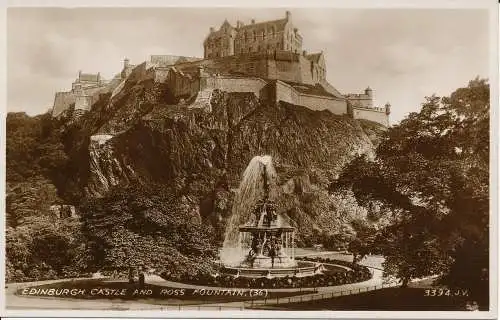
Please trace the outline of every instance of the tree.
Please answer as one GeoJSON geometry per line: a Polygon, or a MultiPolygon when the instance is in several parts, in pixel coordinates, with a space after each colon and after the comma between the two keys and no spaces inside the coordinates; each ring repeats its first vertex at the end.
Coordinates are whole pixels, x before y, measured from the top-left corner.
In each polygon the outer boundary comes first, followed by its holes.
{"type": "Polygon", "coordinates": [[[372,201],[378,201],[393,212],[392,224],[379,233],[377,243],[386,257],[385,274],[397,276],[405,286],[411,278],[443,273],[448,284],[459,284],[482,291],[487,283],[484,270],[488,270],[489,158],[489,86],[486,80],[478,79],[469,82],[467,87],[459,88],[448,97],[440,98],[436,96],[427,97],[419,113],[412,113],[398,125],[389,129],[384,140],[377,149],[377,156],[374,162],[362,157],[351,162],[333,188],[344,187],[351,188],[359,201],[366,204],[372,201]],[[468,269],[467,275],[458,271],[468,269]]]}
{"type": "Polygon", "coordinates": [[[348,249],[353,255],[353,263],[356,264],[363,259],[366,255],[370,254],[373,250],[375,238],[375,227],[370,225],[367,220],[361,219],[357,219],[351,222],[351,223],[355,232],[355,236],[349,243],[348,249]]]}
{"type": "Polygon", "coordinates": [[[131,268],[144,267],[154,268],[158,271],[169,271],[174,274],[181,274],[188,271],[192,272],[209,269],[216,256],[215,239],[213,231],[210,227],[203,225],[196,209],[197,204],[191,204],[185,196],[179,195],[165,186],[149,186],[133,185],[127,188],[117,188],[113,189],[101,199],[90,198],[83,203],[80,209],[82,213],[83,231],[88,244],[88,251],[90,255],[89,265],[99,269],[123,270],[131,268]]]}

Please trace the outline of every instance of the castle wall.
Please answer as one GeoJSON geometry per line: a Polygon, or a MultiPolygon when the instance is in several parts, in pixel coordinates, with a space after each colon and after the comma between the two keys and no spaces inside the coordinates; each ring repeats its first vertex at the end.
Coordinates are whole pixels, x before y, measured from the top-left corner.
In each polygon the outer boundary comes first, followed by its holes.
{"type": "Polygon", "coordinates": [[[203,84],[201,85],[200,90],[209,89],[218,89],[222,91],[231,92],[251,92],[255,93],[259,98],[261,89],[268,83],[262,79],[256,78],[227,77],[225,76],[216,76],[214,77],[207,77],[203,84]]]}
{"type": "Polygon", "coordinates": [[[166,82],[168,78],[168,73],[170,69],[170,67],[161,67],[157,68],[154,68],[153,73],[154,73],[153,78],[155,82],[162,83],[166,82]]]}
{"type": "Polygon", "coordinates": [[[290,86],[280,81],[276,81],[275,84],[275,100],[276,102],[281,101],[287,102],[293,104],[299,105],[300,103],[299,93],[290,86]]]}
{"type": "Polygon", "coordinates": [[[302,81],[300,82],[307,84],[312,84],[316,83],[320,80],[318,79],[313,79],[313,76],[311,72],[311,61],[302,56],[301,55],[299,59],[300,69],[300,76],[302,81]]]}
{"type": "Polygon", "coordinates": [[[364,94],[349,94],[345,96],[351,103],[353,107],[364,108],[372,108],[373,106],[373,98],[368,95],[364,94]]]}
{"type": "MultiPolygon", "coordinates": [[[[278,50],[273,52],[248,53],[235,56],[228,56],[224,57],[176,64],[175,67],[186,74],[197,74],[199,66],[203,66],[207,73],[212,74],[224,74],[222,75],[237,74],[266,79],[279,80],[309,84],[320,83],[323,79],[320,73],[313,74],[311,66],[311,61],[302,55],[287,51],[278,50]]],[[[156,79],[161,82],[165,81],[165,75],[161,68],[155,68],[157,74],[156,79]]]]}
{"type": "Polygon", "coordinates": [[[91,109],[93,98],[92,100],[92,96],[86,95],[76,96],[75,106],[75,110],[81,110],[88,111],[91,109]]]}
{"type": "Polygon", "coordinates": [[[261,77],[267,77],[267,65],[266,54],[245,54],[247,55],[235,56],[228,57],[221,59],[214,59],[213,64],[209,66],[209,70],[213,68],[213,72],[228,73],[237,73],[244,74],[252,76],[261,77]]]}
{"type": "Polygon", "coordinates": [[[68,92],[57,92],[55,95],[54,104],[52,112],[52,116],[57,116],[61,113],[69,108],[71,104],[74,104],[76,99],[74,93],[70,91],[68,92]]]}
{"type": "Polygon", "coordinates": [[[331,97],[307,94],[299,92],[289,85],[280,81],[276,81],[274,90],[270,91],[274,93],[275,100],[276,102],[281,101],[303,106],[313,110],[328,110],[335,114],[341,115],[347,113],[347,104],[345,100],[331,97]]]}
{"type": "Polygon", "coordinates": [[[328,110],[334,114],[341,115],[347,113],[347,104],[345,100],[340,100],[333,98],[321,96],[302,94],[300,94],[300,104],[309,108],[313,110],[317,110],[319,111],[324,110],[328,110]]]}
{"type": "Polygon", "coordinates": [[[276,60],[268,60],[268,69],[267,78],[272,79],[295,82],[301,82],[300,65],[299,67],[298,61],[276,60]]]}
{"type": "Polygon", "coordinates": [[[200,89],[200,81],[198,77],[194,77],[185,74],[181,71],[176,70],[175,68],[171,68],[168,73],[167,80],[168,86],[172,93],[176,97],[188,97],[192,96],[197,93],[200,89]]]}
{"type": "Polygon", "coordinates": [[[356,119],[364,119],[373,121],[381,124],[385,126],[389,126],[389,117],[386,113],[384,108],[361,108],[353,107],[353,118],[356,119]]]}

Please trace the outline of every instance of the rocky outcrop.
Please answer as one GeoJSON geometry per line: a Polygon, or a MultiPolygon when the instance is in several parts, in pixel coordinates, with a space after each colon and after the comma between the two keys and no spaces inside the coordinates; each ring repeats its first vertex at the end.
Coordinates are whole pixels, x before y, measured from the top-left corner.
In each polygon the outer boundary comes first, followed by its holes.
{"type": "Polygon", "coordinates": [[[113,186],[126,185],[133,181],[168,185],[187,197],[186,205],[191,205],[201,218],[215,225],[222,223],[229,214],[234,193],[230,191],[238,186],[242,172],[252,157],[267,154],[273,157],[283,191],[284,207],[298,224],[314,224],[313,218],[305,211],[300,209],[301,202],[316,190],[325,190],[328,183],[338,175],[346,164],[360,154],[372,155],[382,128],[377,123],[363,122],[344,116],[335,115],[328,111],[316,111],[282,102],[277,105],[261,101],[252,93],[230,93],[214,90],[209,96],[210,111],[205,108],[189,108],[184,105],[176,105],[164,84],[156,83],[146,77],[143,66],[138,66],[132,72],[118,93],[97,105],[79,121],[80,136],[88,135],[89,143],[75,144],[88,148],[88,175],[80,174],[75,178],[88,196],[102,196],[113,186]],[[220,188],[221,183],[226,187],[220,188]]]}
{"type": "Polygon", "coordinates": [[[99,196],[110,190],[110,188],[119,184],[129,182],[131,177],[136,177],[134,170],[128,165],[120,161],[121,157],[116,157],[112,141],[113,137],[112,135],[94,135],[90,137],[89,151],[90,167],[90,176],[85,191],[88,195],[95,196],[99,196]]]}

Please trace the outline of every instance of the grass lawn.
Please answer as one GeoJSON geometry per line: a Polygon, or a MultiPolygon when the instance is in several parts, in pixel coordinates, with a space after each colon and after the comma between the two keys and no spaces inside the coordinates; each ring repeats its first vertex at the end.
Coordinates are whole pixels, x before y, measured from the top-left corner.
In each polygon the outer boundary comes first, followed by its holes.
{"type": "Polygon", "coordinates": [[[238,301],[246,301],[254,299],[285,297],[310,293],[314,293],[314,290],[304,290],[301,292],[269,292],[265,290],[253,289],[240,289],[214,290],[209,288],[201,289],[183,289],[147,284],[140,288],[136,285],[121,281],[111,282],[94,279],[90,280],[81,280],[60,282],[18,289],[16,294],[20,296],[37,297],[45,297],[79,299],[105,299],[136,300],[160,304],[164,303],[189,304],[229,302],[238,301]]]}

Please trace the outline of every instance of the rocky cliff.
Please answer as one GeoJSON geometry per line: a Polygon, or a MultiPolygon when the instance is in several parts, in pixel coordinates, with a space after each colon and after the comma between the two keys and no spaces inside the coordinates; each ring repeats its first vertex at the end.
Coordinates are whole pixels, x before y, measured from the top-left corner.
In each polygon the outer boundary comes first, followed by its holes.
{"type": "Polygon", "coordinates": [[[222,224],[231,207],[232,190],[238,186],[240,175],[253,156],[267,154],[273,157],[284,195],[283,210],[288,210],[298,225],[311,226],[312,217],[299,208],[312,197],[304,196],[319,190],[325,190],[328,183],[340,173],[344,165],[360,154],[372,154],[383,129],[375,123],[355,120],[348,117],[335,115],[327,111],[320,112],[285,103],[270,105],[258,100],[253,93],[239,93],[213,92],[211,99],[212,112],[172,104],[167,87],[148,78],[143,65],[136,68],[124,84],[122,89],[113,96],[103,95],[90,112],[82,116],[70,126],[66,144],[78,165],[72,178],[86,196],[101,197],[114,186],[121,186],[133,183],[152,183],[173,186],[181,193],[198,209],[201,216],[216,225],[222,224]]]}

